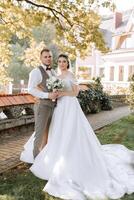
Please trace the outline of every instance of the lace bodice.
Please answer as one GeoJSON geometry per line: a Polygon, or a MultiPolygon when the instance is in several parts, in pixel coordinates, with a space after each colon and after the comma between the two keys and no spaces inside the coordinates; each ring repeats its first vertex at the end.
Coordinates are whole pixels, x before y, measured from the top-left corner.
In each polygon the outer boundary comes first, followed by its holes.
{"type": "Polygon", "coordinates": [[[69,74],[65,77],[64,78],[60,76],[58,77],[63,80],[64,84],[64,89],[65,91],[69,91],[72,90],[72,87],[75,83],[77,86],[77,82],[73,75],[74,74],[69,73],[71,74],[69,74]]]}

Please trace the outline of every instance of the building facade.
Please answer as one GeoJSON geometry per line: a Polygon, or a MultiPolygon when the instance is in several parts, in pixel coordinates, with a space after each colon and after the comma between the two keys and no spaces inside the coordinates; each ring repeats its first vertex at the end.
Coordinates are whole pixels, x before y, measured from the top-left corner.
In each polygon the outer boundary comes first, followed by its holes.
{"type": "Polygon", "coordinates": [[[93,46],[92,50],[92,54],[89,56],[84,60],[82,60],[79,56],[76,60],[76,73],[78,77],[80,82],[87,82],[85,81],[90,80],[94,77],[100,76],[105,89],[112,92],[113,93],[122,93],[126,91],[129,85],[129,78],[133,73],[134,75],[134,9],[122,13],[116,12],[115,14],[107,17],[104,17],[100,26],[102,32],[103,32],[106,43],[110,50],[109,53],[103,54],[100,52],[93,46]],[[82,71],[83,68],[83,73],[82,71]]]}

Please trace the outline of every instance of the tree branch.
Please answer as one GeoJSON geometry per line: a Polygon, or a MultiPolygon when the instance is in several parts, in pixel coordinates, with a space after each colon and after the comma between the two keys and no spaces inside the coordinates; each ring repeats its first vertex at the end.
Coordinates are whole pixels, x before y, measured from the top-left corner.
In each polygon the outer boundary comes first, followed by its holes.
{"type": "Polygon", "coordinates": [[[62,29],[64,29],[64,28],[61,23],[59,18],[55,13],[53,10],[52,12],[54,16],[58,21],[62,29]]]}
{"type": "Polygon", "coordinates": [[[73,26],[69,19],[61,12],[55,9],[48,6],[47,6],[40,4],[35,3],[30,0],[16,0],[19,2],[25,1],[27,3],[39,8],[44,8],[50,11],[51,11],[54,16],[58,21],[62,27],[63,29],[63,26],[62,26],[59,18],[56,14],[56,13],[63,17],[67,22],[70,26],[71,28],[73,26]]]}

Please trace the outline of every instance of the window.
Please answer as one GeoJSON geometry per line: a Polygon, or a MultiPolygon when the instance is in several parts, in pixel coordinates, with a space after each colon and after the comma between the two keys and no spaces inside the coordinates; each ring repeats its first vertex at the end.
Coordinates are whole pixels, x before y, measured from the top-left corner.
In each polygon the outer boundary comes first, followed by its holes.
{"type": "Polygon", "coordinates": [[[134,46],[134,35],[131,35],[131,36],[127,38],[126,43],[126,48],[133,48],[134,46]]]}
{"type": "Polygon", "coordinates": [[[111,66],[110,69],[110,81],[114,81],[114,66],[111,66]]]}
{"type": "Polygon", "coordinates": [[[104,68],[100,68],[99,71],[99,75],[102,79],[104,76],[104,68]]]}
{"type": "Polygon", "coordinates": [[[119,66],[119,81],[123,81],[124,73],[124,66],[119,66]]]}
{"type": "Polygon", "coordinates": [[[134,46],[134,35],[128,35],[127,38],[125,38],[121,46],[121,48],[133,48],[134,46]]]}

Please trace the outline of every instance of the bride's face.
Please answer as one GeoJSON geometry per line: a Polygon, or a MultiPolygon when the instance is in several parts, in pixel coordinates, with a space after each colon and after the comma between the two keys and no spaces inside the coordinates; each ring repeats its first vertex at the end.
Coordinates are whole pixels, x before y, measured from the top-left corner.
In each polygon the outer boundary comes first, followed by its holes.
{"type": "Polygon", "coordinates": [[[58,65],[60,70],[62,71],[67,70],[68,65],[68,61],[65,59],[67,58],[61,57],[58,59],[58,65]]]}

